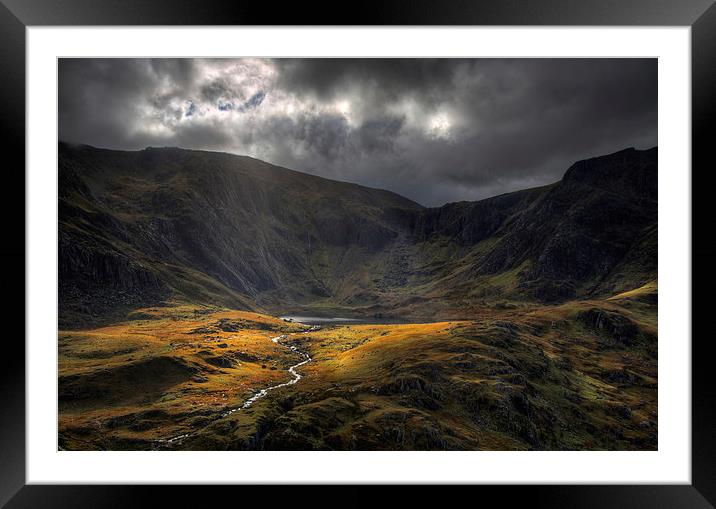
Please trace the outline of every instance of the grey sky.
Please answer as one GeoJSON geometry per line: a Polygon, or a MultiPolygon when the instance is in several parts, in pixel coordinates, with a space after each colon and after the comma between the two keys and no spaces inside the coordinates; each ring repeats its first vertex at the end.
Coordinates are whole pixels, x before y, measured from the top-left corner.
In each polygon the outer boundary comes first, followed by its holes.
{"type": "Polygon", "coordinates": [[[59,66],[59,139],[107,148],[140,149],[149,146],[175,146],[245,154],[304,172],[391,190],[429,206],[460,200],[475,200],[510,191],[557,181],[573,161],[630,147],[649,148],[657,144],[657,59],[233,59],[61,59],[59,66]]]}

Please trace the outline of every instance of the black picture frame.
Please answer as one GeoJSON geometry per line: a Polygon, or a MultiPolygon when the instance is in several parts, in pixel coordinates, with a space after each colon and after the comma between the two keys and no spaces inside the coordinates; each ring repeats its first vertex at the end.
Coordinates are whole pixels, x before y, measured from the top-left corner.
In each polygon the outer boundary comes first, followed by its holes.
{"type": "MultiPolygon", "coordinates": [[[[499,0],[485,1],[455,0],[442,2],[387,0],[340,5],[332,2],[291,3],[276,9],[259,2],[197,0],[0,0],[0,83],[1,139],[4,171],[5,197],[1,201],[5,235],[0,254],[7,278],[17,286],[4,308],[7,317],[24,316],[24,273],[16,268],[25,265],[25,224],[16,219],[25,204],[25,30],[27,26],[130,25],[550,25],[691,26],[692,53],[692,274],[692,325],[692,343],[692,485],[545,486],[481,486],[468,489],[500,498],[501,505],[520,502],[539,507],[714,507],[716,497],[716,387],[711,376],[712,353],[711,338],[707,333],[711,288],[715,288],[716,238],[707,231],[712,216],[707,196],[716,151],[711,148],[716,132],[716,7],[713,0],[499,0]]],[[[145,506],[158,494],[164,503],[185,507],[208,503],[205,494],[187,487],[25,485],[25,349],[20,337],[20,319],[7,319],[3,343],[3,366],[0,370],[0,505],[10,508],[41,507],[114,507],[145,506]]],[[[341,495],[341,505],[365,506],[375,502],[374,487],[353,487],[341,495]]],[[[303,488],[292,487],[290,494],[271,488],[271,505],[277,506],[289,498],[295,501],[303,488]]],[[[212,488],[212,496],[236,495],[238,488],[212,488]]],[[[416,487],[414,493],[423,499],[423,489],[416,487]]],[[[247,488],[241,487],[242,499],[246,500],[247,488]]]]}

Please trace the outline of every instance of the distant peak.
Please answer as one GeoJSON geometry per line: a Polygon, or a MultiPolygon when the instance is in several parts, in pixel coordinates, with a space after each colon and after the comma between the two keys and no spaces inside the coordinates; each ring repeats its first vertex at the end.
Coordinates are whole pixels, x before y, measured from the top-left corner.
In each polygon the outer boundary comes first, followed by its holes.
{"type": "Polygon", "coordinates": [[[562,182],[569,185],[575,184],[588,186],[612,193],[643,199],[657,200],[658,155],[656,147],[645,150],[639,150],[631,147],[608,155],[582,160],[572,165],[563,177],[562,182]]]}

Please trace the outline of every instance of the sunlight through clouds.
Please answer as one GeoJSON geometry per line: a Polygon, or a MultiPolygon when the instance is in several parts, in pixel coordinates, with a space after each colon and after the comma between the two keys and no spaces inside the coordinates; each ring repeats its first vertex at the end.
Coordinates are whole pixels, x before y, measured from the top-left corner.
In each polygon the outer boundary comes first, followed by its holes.
{"type": "Polygon", "coordinates": [[[474,200],[524,187],[526,182],[548,183],[557,180],[573,161],[629,147],[648,148],[656,144],[656,62],[646,59],[156,59],[60,59],[60,138],[64,141],[84,143],[106,148],[139,149],[149,146],[168,146],[225,151],[260,158],[272,163],[327,177],[392,190],[427,205],[439,205],[447,201],[474,200]]]}

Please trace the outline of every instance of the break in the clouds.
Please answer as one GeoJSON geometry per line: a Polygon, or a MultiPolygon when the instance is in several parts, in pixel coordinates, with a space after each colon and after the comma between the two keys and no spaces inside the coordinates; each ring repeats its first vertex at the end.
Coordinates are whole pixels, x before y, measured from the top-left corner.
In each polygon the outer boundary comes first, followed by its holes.
{"type": "Polygon", "coordinates": [[[630,147],[645,148],[657,145],[657,59],[180,59],[61,59],[59,66],[59,139],[109,148],[137,149],[149,146],[174,146],[245,154],[307,173],[388,189],[430,206],[461,200],[472,200],[557,181],[572,162],[630,147]]]}

